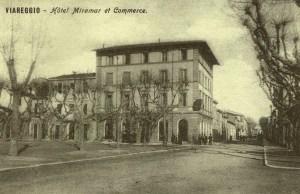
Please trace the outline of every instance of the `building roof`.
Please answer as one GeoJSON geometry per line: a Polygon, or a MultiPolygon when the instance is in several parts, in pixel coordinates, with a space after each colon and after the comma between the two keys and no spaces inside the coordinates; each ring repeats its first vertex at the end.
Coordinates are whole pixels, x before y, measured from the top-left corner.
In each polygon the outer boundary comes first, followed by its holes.
{"type": "Polygon", "coordinates": [[[50,80],[59,80],[74,79],[83,79],[92,78],[96,78],[96,73],[74,73],[72,74],[67,74],[53,77],[47,78],[50,80]]]}
{"type": "Polygon", "coordinates": [[[191,40],[189,41],[180,41],[166,42],[146,43],[138,44],[126,45],[122,45],[109,47],[94,49],[95,52],[96,50],[97,55],[109,55],[113,53],[114,54],[120,54],[133,52],[150,51],[155,51],[164,49],[185,48],[199,48],[200,53],[201,53],[206,61],[211,65],[219,65],[219,63],[217,59],[214,55],[207,43],[206,41],[200,40],[191,40]]]}
{"type": "Polygon", "coordinates": [[[226,113],[237,116],[245,116],[242,114],[234,111],[228,110],[223,110],[224,113],[226,113]]]}
{"type": "Polygon", "coordinates": [[[227,120],[227,123],[229,123],[235,126],[236,125],[233,121],[229,120],[227,120]]]}

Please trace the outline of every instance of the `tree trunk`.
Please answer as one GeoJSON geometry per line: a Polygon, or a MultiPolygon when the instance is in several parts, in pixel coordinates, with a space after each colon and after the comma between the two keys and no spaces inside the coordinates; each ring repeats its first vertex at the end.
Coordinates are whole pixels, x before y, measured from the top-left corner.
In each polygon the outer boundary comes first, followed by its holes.
{"type": "Polygon", "coordinates": [[[299,123],[300,122],[296,121],[294,127],[294,139],[293,143],[294,141],[294,146],[293,146],[295,151],[298,153],[300,153],[300,149],[299,134],[300,136],[299,131],[299,123]]]}
{"type": "Polygon", "coordinates": [[[18,154],[18,139],[20,128],[20,116],[19,109],[21,97],[19,93],[19,92],[14,91],[13,93],[12,112],[11,129],[10,144],[9,155],[12,156],[17,156],[18,154]]]}
{"type": "Polygon", "coordinates": [[[80,151],[83,151],[84,149],[84,142],[85,140],[84,137],[85,139],[84,135],[85,131],[84,130],[84,126],[81,122],[79,125],[79,147],[80,151]]]}
{"type": "Polygon", "coordinates": [[[163,133],[164,133],[163,144],[165,147],[167,144],[167,139],[168,141],[167,132],[166,121],[166,117],[165,110],[163,110],[163,124],[164,128],[163,133]]]}
{"type": "Polygon", "coordinates": [[[2,138],[5,143],[6,141],[7,131],[8,121],[4,121],[3,125],[2,138]]]}
{"type": "Polygon", "coordinates": [[[147,131],[145,122],[143,122],[143,129],[142,127],[143,133],[143,144],[146,144],[147,139],[146,141],[146,136],[147,132],[145,131],[147,131]]]}
{"type": "Polygon", "coordinates": [[[118,117],[116,119],[116,141],[118,145],[120,141],[119,125],[118,118],[118,117]]]}
{"type": "Polygon", "coordinates": [[[137,130],[136,135],[137,133],[136,139],[136,143],[141,143],[141,128],[140,123],[137,128],[137,130]]]}

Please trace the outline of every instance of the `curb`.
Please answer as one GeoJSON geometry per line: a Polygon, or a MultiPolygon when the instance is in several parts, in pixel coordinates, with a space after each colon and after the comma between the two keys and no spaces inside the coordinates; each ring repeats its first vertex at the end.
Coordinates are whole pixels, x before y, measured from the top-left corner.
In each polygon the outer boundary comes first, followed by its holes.
{"type": "Polygon", "coordinates": [[[247,159],[259,160],[263,160],[263,158],[250,157],[238,155],[239,154],[234,154],[222,152],[220,152],[221,154],[233,156],[247,159]]]}
{"type": "Polygon", "coordinates": [[[266,146],[264,146],[264,165],[271,168],[279,169],[294,170],[300,170],[300,169],[299,167],[295,167],[281,166],[269,164],[267,159],[267,155],[266,146]]]}
{"type": "MultiPolygon", "coordinates": [[[[243,156],[238,154],[228,153],[220,151],[214,151],[216,152],[212,154],[220,154],[232,156],[237,157],[248,159],[259,160],[263,160],[263,158],[254,157],[248,156],[243,156]]],[[[212,152],[203,151],[202,152],[206,153],[210,153],[212,152]]]]}
{"type": "Polygon", "coordinates": [[[107,159],[111,159],[121,157],[131,156],[138,155],[156,153],[163,153],[173,151],[175,151],[188,150],[192,148],[176,148],[176,149],[158,150],[151,151],[147,151],[132,153],[116,155],[108,156],[103,156],[99,157],[91,158],[80,159],[67,161],[55,162],[44,163],[38,164],[28,165],[16,167],[1,168],[0,171],[1,172],[20,169],[35,168],[45,166],[51,166],[65,164],[69,164],[82,162],[89,161],[94,161],[107,159]]]}

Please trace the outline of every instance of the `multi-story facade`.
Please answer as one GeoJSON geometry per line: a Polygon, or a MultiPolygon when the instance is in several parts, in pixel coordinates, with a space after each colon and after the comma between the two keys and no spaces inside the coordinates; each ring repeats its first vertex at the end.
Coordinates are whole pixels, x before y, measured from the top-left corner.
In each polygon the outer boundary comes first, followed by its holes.
{"type": "Polygon", "coordinates": [[[48,78],[49,91],[47,99],[37,98],[32,101],[32,116],[29,128],[29,136],[34,139],[41,140],[39,139],[52,140],[78,140],[82,136],[84,136],[85,141],[94,141],[97,137],[95,116],[96,98],[96,73],[74,73],[72,74],[48,78]]]}
{"type": "MultiPolygon", "coordinates": [[[[143,141],[140,134],[141,132],[139,124],[130,126],[122,115],[122,113],[115,119],[103,119],[104,115],[109,112],[117,111],[122,112],[119,106],[122,106],[124,99],[134,99],[136,105],[141,107],[145,103],[142,97],[135,92],[131,92],[121,87],[125,85],[133,85],[140,86],[149,76],[153,79],[157,79],[161,85],[166,85],[163,90],[157,90],[163,99],[162,102],[172,109],[166,117],[167,138],[169,143],[173,137],[187,142],[191,142],[194,135],[204,134],[208,135],[212,134],[213,80],[213,66],[220,64],[205,41],[184,41],[180,42],[164,42],[118,46],[96,49],[97,63],[97,68],[96,73],[98,98],[97,107],[98,120],[97,125],[98,134],[100,139],[115,139],[119,138],[124,141],[124,134],[129,127],[135,138],[134,142],[138,142],[143,141]],[[179,83],[184,83],[182,88],[177,87],[179,83]],[[195,104],[202,107],[194,109],[195,104]],[[121,131],[119,136],[118,130],[121,131]]],[[[149,135],[148,142],[161,142],[164,126],[161,117],[149,135]]]]}

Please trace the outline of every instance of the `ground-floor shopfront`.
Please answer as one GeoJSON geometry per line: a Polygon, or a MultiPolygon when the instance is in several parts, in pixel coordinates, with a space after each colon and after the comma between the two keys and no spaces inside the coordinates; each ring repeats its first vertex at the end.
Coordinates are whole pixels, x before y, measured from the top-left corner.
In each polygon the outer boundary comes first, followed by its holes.
{"type": "Polygon", "coordinates": [[[97,122],[97,128],[98,136],[99,140],[107,140],[123,142],[130,143],[161,143],[164,139],[164,134],[166,133],[168,143],[178,143],[187,142],[192,143],[194,137],[198,137],[200,135],[207,136],[212,135],[212,118],[208,116],[199,113],[191,112],[186,112],[184,113],[174,113],[166,115],[166,122],[164,125],[164,120],[165,119],[161,118],[153,123],[144,123],[142,124],[128,118],[116,117],[97,122]],[[166,130],[163,128],[166,127],[166,130]]]}
{"type": "Polygon", "coordinates": [[[85,122],[79,125],[79,124],[71,120],[61,121],[46,122],[45,120],[38,118],[33,118],[30,123],[29,126],[28,130],[27,135],[24,136],[24,138],[29,138],[33,140],[68,140],[73,141],[80,140],[80,138],[84,138],[85,141],[93,141],[97,139],[97,137],[96,122],[94,121],[85,122]]]}

